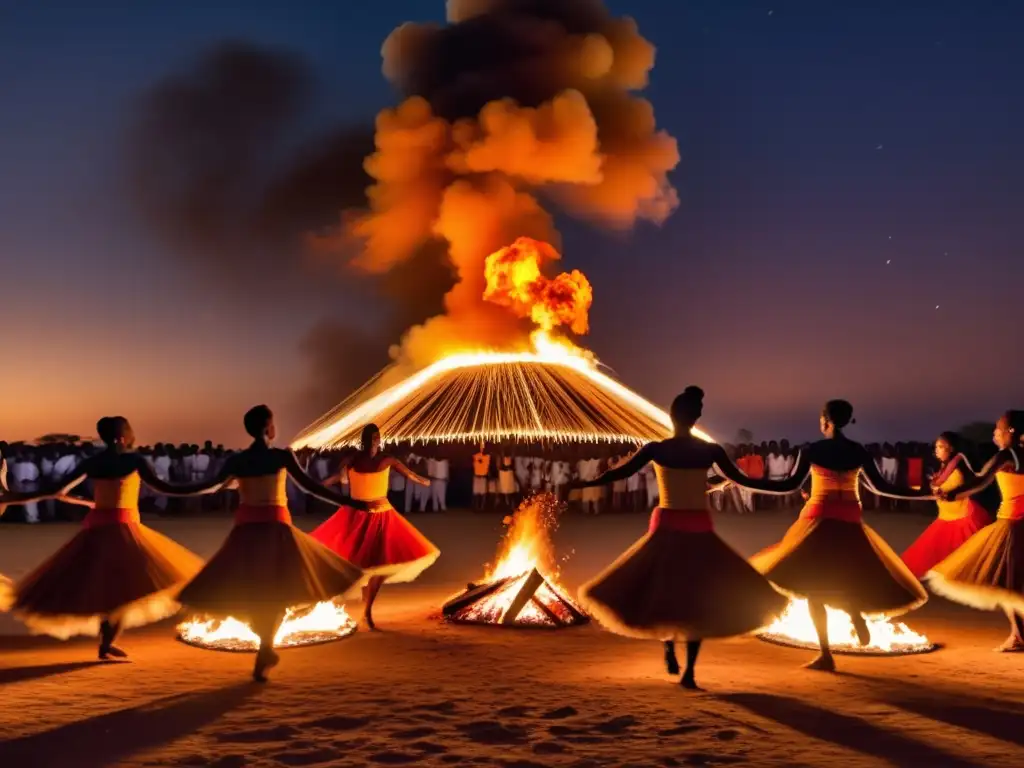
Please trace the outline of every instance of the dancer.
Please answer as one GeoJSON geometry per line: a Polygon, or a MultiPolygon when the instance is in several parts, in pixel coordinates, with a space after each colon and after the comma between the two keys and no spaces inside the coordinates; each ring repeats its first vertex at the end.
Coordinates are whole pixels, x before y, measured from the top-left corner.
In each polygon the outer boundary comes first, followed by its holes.
{"type": "Polygon", "coordinates": [[[861,645],[870,643],[870,635],[863,613],[895,615],[914,609],[928,600],[926,591],[902,561],[877,533],[863,523],[858,483],[862,471],[873,492],[899,499],[933,499],[929,492],[898,489],[885,481],[865,447],[846,437],[842,430],[853,421],[853,406],[845,400],[832,400],[826,404],[820,417],[820,428],[825,438],[802,451],[795,474],[783,481],[757,480],[736,476],[730,467],[719,465],[728,480],[762,493],[786,494],[798,491],[810,476],[812,489],[798,518],[778,544],[751,557],[751,564],[781,590],[796,598],[806,598],[819,641],[820,654],[807,668],[834,672],[835,664],[828,641],[826,605],[848,612],[861,645]]]}
{"type": "Polygon", "coordinates": [[[1010,635],[997,650],[1003,652],[1024,652],[1024,529],[1020,526],[1024,518],[1024,466],[1021,461],[1024,432],[1024,411],[1010,410],[1000,418],[994,430],[993,439],[1000,451],[986,465],[980,475],[957,489],[942,492],[944,500],[950,503],[968,497],[987,487],[994,481],[998,484],[1002,497],[995,522],[977,532],[929,573],[929,586],[933,591],[950,599],[977,608],[991,610],[1002,607],[1010,622],[1010,635]]]}
{"type": "Polygon", "coordinates": [[[937,500],[938,517],[901,556],[903,560],[914,575],[920,579],[933,567],[958,548],[979,530],[991,522],[985,509],[976,501],[967,495],[954,501],[946,501],[940,496],[975,480],[976,476],[969,462],[960,449],[959,435],[952,432],[943,432],[935,443],[935,455],[940,463],[940,470],[931,483],[932,490],[941,497],[937,500]]]}
{"type": "Polygon", "coordinates": [[[81,530],[57,552],[14,586],[12,612],[34,632],[64,639],[76,635],[100,636],[98,655],[102,659],[127,657],[126,652],[114,644],[121,631],[165,619],[180,610],[175,592],[202,567],[201,558],[140,522],[138,503],[141,481],[158,493],[175,495],[179,489],[158,479],[145,458],[132,451],[135,437],[131,426],[124,417],[106,417],[99,420],[96,431],[106,446],[103,451],[84,460],[59,487],[49,487],[36,492],[3,494],[0,504],[55,498],[71,503],[94,505],[66,494],[88,478],[94,484],[95,508],[87,514],[81,530]]]}
{"type": "Polygon", "coordinates": [[[364,581],[362,571],[293,526],[287,504],[286,484],[289,477],[307,493],[334,504],[358,504],[320,484],[303,471],[292,451],[271,448],[276,432],[272,411],[263,404],[246,412],[243,425],[254,441],[247,449],[228,458],[215,480],[188,488],[191,493],[211,493],[237,480],[240,498],[234,526],[221,547],[180,593],[179,602],[195,611],[221,617],[231,616],[248,622],[260,641],[253,674],[255,681],[266,682],[266,672],[280,661],[272,644],[287,608],[312,604],[345,595],[364,581]]]}
{"type": "Polygon", "coordinates": [[[362,431],[360,450],[347,463],[353,497],[365,504],[366,510],[343,504],[334,515],[312,532],[312,536],[335,552],[359,566],[370,578],[363,591],[365,625],[372,630],[376,629],[372,614],[372,608],[380,587],[386,582],[396,583],[412,581],[436,560],[441,552],[397,511],[392,507],[387,498],[389,474],[392,469],[404,475],[408,482],[429,488],[430,481],[413,472],[397,459],[381,453],[381,436],[376,424],[367,424],[362,431]]]}
{"type": "Polygon", "coordinates": [[[665,662],[670,675],[680,673],[674,645],[676,638],[687,641],[686,668],[679,683],[686,689],[696,689],[695,667],[702,640],[745,634],[765,626],[784,610],[788,600],[715,533],[707,507],[708,471],[712,466],[728,466],[732,474],[740,476],[720,446],[692,437],[691,430],[702,414],[703,390],[690,386],[674,400],[671,410],[675,436],[666,440],[645,445],[624,464],[592,480],[574,483],[575,487],[592,488],[627,478],[653,462],[660,491],[660,506],[653,511],[648,532],[596,578],[581,588],[580,598],[584,608],[609,630],[624,636],[665,641],[665,662]]]}

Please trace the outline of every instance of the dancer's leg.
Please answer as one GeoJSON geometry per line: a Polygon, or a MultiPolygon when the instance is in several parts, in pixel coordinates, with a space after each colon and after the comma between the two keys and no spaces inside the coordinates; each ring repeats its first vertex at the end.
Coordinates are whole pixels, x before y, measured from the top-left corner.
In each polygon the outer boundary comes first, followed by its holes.
{"type": "Polygon", "coordinates": [[[664,642],[664,654],[666,669],[669,675],[676,675],[680,673],[679,663],[675,651],[675,642],[670,640],[664,642]]]}
{"type": "Polygon", "coordinates": [[[369,630],[375,630],[376,628],[372,615],[372,608],[380,588],[384,582],[384,577],[375,576],[370,578],[367,585],[364,589],[364,619],[369,630]]]}
{"type": "Polygon", "coordinates": [[[819,641],[820,653],[817,658],[806,666],[810,669],[825,671],[835,671],[835,663],[829,646],[827,626],[827,613],[824,604],[817,602],[809,601],[809,610],[819,641]]]}
{"type": "Polygon", "coordinates": [[[1010,633],[1007,639],[997,650],[1004,652],[1020,652],[1024,651],[1024,618],[1012,608],[1004,606],[1004,610],[1010,623],[1010,633]]]}
{"type": "Polygon", "coordinates": [[[702,642],[701,640],[687,640],[687,663],[686,668],[681,678],[680,684],[685,688],[697,691],[698,687],[695,681],[695,666],[702,642]]]}
{"type": "Polygon", "coordinates": [[[278,664],[279,660],[278,654],[273,650],[273,641],[283,618],[283,614],[267,614],[262,616],[255,617],[253,621],[253,630],[260,640],[260,645],[257,652],[253,675],[254,680],[258,682],[267,682],[266,672],[278,664]]]}
{"type": "Polygon", "coordinates": [[[100,660],[106,660],[111,657],[116,658],[127,658],[127,653],[114,644],[120,632],[121,628],[120,622],[113,621],[110,616],[101,621],[100,630],[100,640],[98,653],[100,660]]]}

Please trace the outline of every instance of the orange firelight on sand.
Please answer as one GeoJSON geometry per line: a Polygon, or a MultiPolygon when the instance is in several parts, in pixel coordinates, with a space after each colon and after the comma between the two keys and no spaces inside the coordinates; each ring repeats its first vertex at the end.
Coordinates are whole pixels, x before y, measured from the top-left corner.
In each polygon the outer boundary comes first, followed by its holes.
{"type": "Polygon", "coordinates": [[[487,569],[481,582],[468,585],[466,590],[448,601],[442,610],[443,617],[453,622],[521,627],[556,628],[586,623],[588,619],[559,585],[550,534],[557,524],[556,516],[560,505],[553,495],[545,493],[525,499],[512,516],[506,517],[504,521],[508,528],[499,549],[495,564],[487,569]]]}
{"type": "Polygon", "coordinates": [[[590,282],[582,272],[575,270],[548,278],[542,272],[543,263],[560,260],[559,252],[549,243],[526,237],[519,237],[511,244],[489,255],[485,262],[486,287],[483,298],[487,301],[510,308],[518,316],[531,319],[543,333],[549,332],[557,326],[565,326],[579,336],[589,331],[588,313],[594,298],[590,282]]]}

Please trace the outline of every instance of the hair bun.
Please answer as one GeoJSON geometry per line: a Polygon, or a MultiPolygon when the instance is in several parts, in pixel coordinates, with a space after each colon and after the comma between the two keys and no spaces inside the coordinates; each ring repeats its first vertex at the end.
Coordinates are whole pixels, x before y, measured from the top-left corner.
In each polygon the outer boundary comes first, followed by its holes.
{"type": "Polygon", "coordinates": [[[683,393],[684,397],[700,402],[702,402],[704,398],[704,391],[699,387],[693,385],[686,387],[683,393]]]}

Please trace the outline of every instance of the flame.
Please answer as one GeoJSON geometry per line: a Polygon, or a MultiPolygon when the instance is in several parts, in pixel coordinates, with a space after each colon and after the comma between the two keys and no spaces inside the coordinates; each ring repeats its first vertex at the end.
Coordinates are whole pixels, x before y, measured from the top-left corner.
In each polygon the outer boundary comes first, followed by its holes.
{"type": "MultiPolygon", "coordinates": [[[[289,609],[274,638],[274,648],[283,648],[324,642],[342,638],[352,633],[356,626],[342,605],[332,601],[322,601],[311,607],[289,609]]],[[[206,619],[194,617],[177,626],[180,639],[193,645],[237,651],[254,651],[258,649],[259,639],[248,624],[232,617],[221,619],[206,619]]]]}
{"type": "Polygon", "coordinates": [[[554,622],[537,603],[541,603],[571,624],[572,617],[563,605],[572,605],[575,610],[579,610],[558,583],[558,572],[550,536],[557,524],[558,501],[550,493],[541,493],[524,500],[514,514],[504,519],[507,531],[499,548],[495,564],[487,568],[483,583],[507,580],[505,585],[466,609],[462,619],[469,621],[500,623],[523,585],[535,568],[546,579],[535,592],[534,599],[526,603],[516,618],[516,624],[553,626],[554,622]]]}
{"type": "MultiPolygon", "coordinates": [[[[931,650],[935,647],[926,636],[916,633],[902,623],[893,623],[882,617],[865,618],[871,635],[869,645],[860,645],[849,614],[827,606],[827,622],[829,643],[832,649],[841,652],[880,654],[905,654],[931,650]]],[[[791,600],[784,613],[759,634],[767,639],[786,644],[817,648],[818,640],[806,599],[791,600]]]]}
{"type": "Polygon", "coordinates": [[[508,307],[520,317],[529,317],[542,331],[547,332],[559,326],[567,326],[577,335],[585,334],[589,331],[588,313],[593,300],[592,288],[586,276],[578,270],[548,278],[542,274],[542,264],[560,259],[558,251],[548,243],[527,237],[520,237],[510,245],[502,248],[487,257],[484,265],[486,282],[483,298],[493,303],[508,307]]]}

